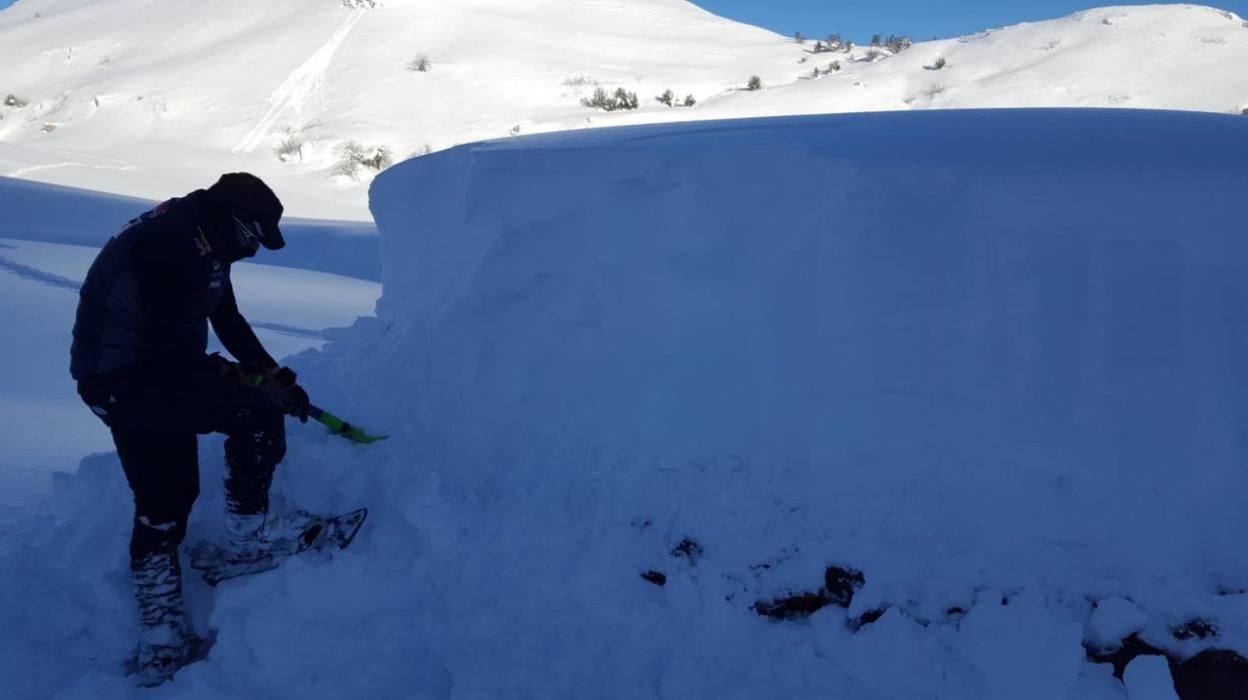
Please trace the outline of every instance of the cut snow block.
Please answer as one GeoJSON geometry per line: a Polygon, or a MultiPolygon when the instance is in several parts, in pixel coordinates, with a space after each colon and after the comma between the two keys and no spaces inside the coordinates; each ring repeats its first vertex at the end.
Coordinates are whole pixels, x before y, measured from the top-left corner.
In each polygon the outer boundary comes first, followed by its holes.
{"type": "Polygon", "coordinates": [[[1172,678],[1169,665],[1165,657],[1155,656],[1141,656],[1130,663],[1125,672],[1124,681],[1130,700],[1179,700],[1172,678]]]}
{"type": "Polygon", "coordinates": [[[1207,455],[1201,475],[1248,462],[1248,449],[1234,420],[1201,421],[1193,406],[1216,407],[1218,417],[1248,412],[1248,397],[1237,382],[1248,347],[1247,237],[1225,222],[1241,220],[1248,168],[1231,154],[1248,149],[1248,129],[1237,115],[1139,111],[1016,109],[821,115],[568,131],[465,145],[398,164],[372,182],[369,201],[384,247],[381,319],[403,322],[402,361],[422,371],[394,373],[393,395],[411,396],[428,429],[472,446],[516,434],[535,447],[631,450],[639,445],[674,458],[728,453],[756,463],[831,463],[865,456],[885,475],[922,463],[935,472],[964,473],[969,465],[1017,464],[1024,444],[1028,463],[1070,464],[1079,473],[1127,468],[1142,483],[1168,485],[1193,455],[1207,455]]]}
{"type": "Polygon", "coordinates": [[[1100,601],[1096,604],[1088,624],[1087,646],[1094,650],[1112,651],[1122,646],[1122,640],[1144,629],[1148,621],[1147,615],[1132,601],[1119,597],[1112,597],[1100,601]]]}

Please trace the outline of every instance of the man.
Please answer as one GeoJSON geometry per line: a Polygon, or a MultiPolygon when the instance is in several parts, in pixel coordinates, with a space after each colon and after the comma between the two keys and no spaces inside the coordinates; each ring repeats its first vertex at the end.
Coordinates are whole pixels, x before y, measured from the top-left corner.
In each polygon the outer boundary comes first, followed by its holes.
{"type": "Polygon", "coordinates": [[[132,221],[99,252],[81,289],[71,349],[71,372],[83,400],[110,429],[136,505],[129,553],[140,622],[139,669],[142,685],[159,685],[186,661],[193,641],[185,622],[178,548],[185,535],[189,513],[198,494],[197,434],[225,433],[226,482],[226,550],[239,558],[256,557],[265,547],[263,530],[274,469],[285,453],[284,413],[306,422],[309,400],[290,368],[279,368],[238,310],[230,278],[230,264],[253,256],[261,245],[274,251],[285,246],[278,224],[284,208],[269,187],[252,174],[226,173],[212,186],[166,202],[132,221]],[[222,344],[239,362],[206,353],[208,321],[222,344]],[[250,376],[263,378],[264,389],[242,379],[250,376]]]}

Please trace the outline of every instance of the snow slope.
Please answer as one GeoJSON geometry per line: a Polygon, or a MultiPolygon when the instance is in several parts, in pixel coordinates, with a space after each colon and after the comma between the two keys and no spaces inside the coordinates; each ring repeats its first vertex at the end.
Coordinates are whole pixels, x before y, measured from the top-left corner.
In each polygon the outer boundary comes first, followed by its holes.
{"type": "MultiPolygon", "coordinates": [[[[51,242],[98,248],[132,218],[154,206],[158,200],[145,200],[10,178],[0,178],[0,237],[39,242],[51,242]]],[[[380,280],[379,243],[373,223],[304,219],[284,216],[281,226],[289,245],[276,255],[268,256],[264,264],[342,275],[376,282],[380,280]]],[[[216,176],[208,176],[190,189],[198,189],[211,185],[216,176]]],[[[184,195],[190,190],[165,192],[165,198],[184,195]]]]}
{"type": "MultiPolygon", "coordinates": [[[[364,449],[297,424],[275,486],[278,508],[373,509],[353,548],[326,562],[300,562],[213,590],[191,583],[195,625],[220,634],[213,654],[152,696],[176,698],[373,697],[1045,698],[1171,697],[1166,665],[1139,658],[1121,682],[1084,655],[1132,632],[1182,658],[1215,645],[1248,653],[1248,570],[1238,542],[1245,523],[1242,366],[1248,325],[1247,244],[1238,234],[1248,122],[1228,116],[1115,110],[893,113],[656,126],[521,138],[460,147],[393,168],[372,185],[372,204],[383,237],[384,293],[378,312],[323,348],[291,358],[316,400],[393,437],[364,449]],[[848,610],[830,606],[801,621],[775,622],[755,614],[755,603],[819,587],[830,564],[861,568],[866,581],[848,610]],[[1195,617],[1215,624],[1215,638],[1178,640],[1170,630],[1195,617]],[[640,578],[651,569],[667,575],[662,587],[640,578]]],[[[115,698],[133,693],[118,669],[135,636],[124,563],[129,494],[113,455],[96,455],[56,481],[54,495],[0,537],[0,674],[15,697],[115,698]]],[[[204,493],[191,521],[191,539],[220,532],[220,441],[206,439],[201,450],[204,493]]]]}
{"type": "Polygon", "coordinates": [[[156,199],[200,187],[205,173],[250,169],[271,181],[297,216],[366,219],[364,184],[333,176],[336,147],[348,140],[389,148],[396,159],[486,138],[630,123],[812,113],[969,107],[1106,106],[1240,113],[1248,99],[1248,37],[1242,17],[1195,5],[1107,7],[1051,21],[1019,25],[954,39],[923,42],[896,56],[868,62],[866,47],[847,53],[812,53],[814,46],[713,16],[682,0],[394,0],[359,2],[336,0],[219,0],[209,3],[124,0],[22,0],[0,13],[0,96],[13,95],[30,104],[0,107],[0,174],[156,199]],[[596,87],[636,91],[642,105],[638,111],[608,113],[581,105],[596,87]],[[694,108],[666,107],[653,99],[667,89],[698,100],[694,108]],[[303,142],[301,157],[280,163],[273,151],[287,138],[303,142]],[[421,73],[406,67],[419,55],[427,56],[433,69],[421,73]],[[750,75],[760,75],[766,90],[742,92],[750,75]],[[812,78],[835,59],[841,72],[812,78]],[[948,61],[944,70],[926,70],[942,57],[948,61]]]}

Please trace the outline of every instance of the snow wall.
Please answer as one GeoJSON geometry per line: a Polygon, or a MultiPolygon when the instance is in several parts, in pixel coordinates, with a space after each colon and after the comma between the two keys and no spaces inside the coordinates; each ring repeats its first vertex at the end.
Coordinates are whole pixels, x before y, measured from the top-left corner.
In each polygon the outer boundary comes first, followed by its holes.
{"type": "Polygon", "coordinates": [[[503,433],[603,447],[646,446],[677,454],[720,453],[854,471],[918,461],[951,470],[1017,470],[1025,464],[1065,466],[1111,474],[1125,482],[1210,477],[1247,463],[1245,435],[1248,340],[1248,242],[1241,224],[1248,183],[1248,119],[1158,112],[1040,110],[822,116],[615,129],[487,142],[414,160],[388,171],[372,188],[372,209],[384,236],[382,316],[408,324],[402,354],[423,421],[479,445],[503,433]]]}
{"type": "MultiPolygon", "coordinates": [[[[1248,242],[1242,224],[1248,181],[1248,119],[1206,114],[1115,110],[990,110],[818,116],[651,126],[532,136],[465,146],[400,164],[373,183],[372,208],[382,234],[384,291],[377,324],[337,351],[379,395],[369,419],[409,426],[402,444],[414,464],[437,465],[434,491],[486,498],[498,514],[499,537],[538,560],[566,555],[559,540],[580,532],[656,522],[664,544],[631,542],[598,563],[627,573],[692,532],[717,546],[715,589],[731,601],[813,587],[825,565],[846,562],[868,573],[850,614],[893,606],[923,622],[975,605],[976,590],[1031,591],[1076,630],[1051,663],[1027,660],[1029,672],[1069,680],[1069,659],[1104,641],[1087,628],[1094,600],[1125,595],[1147,611],[1150,642],[1184,654],[1215,643],[1248,652],[1248,618],[1240,598],[1220,595],[1248,583],[1237,533],[1248,526],[1242,499],[1248,487],[1248,242]],[[1194,616],[1221,620],[1221,638],[1192,644],[1176,641],[1168,629],[1194,616]]],[[[1014,618],[992,648],[1030,650],[1045,627],[1014,618]]],[[[1018,668],[996,667],[1011,693],[1028,684],[1018,668]]],[[[1031,683],[1038,697],[1057,697],[1068,686],[1031,683]]]]}

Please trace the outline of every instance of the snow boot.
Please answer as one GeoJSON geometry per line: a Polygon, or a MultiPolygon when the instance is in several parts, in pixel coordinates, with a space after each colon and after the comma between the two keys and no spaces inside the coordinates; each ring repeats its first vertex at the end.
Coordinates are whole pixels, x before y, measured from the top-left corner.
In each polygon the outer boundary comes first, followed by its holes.
{"type": "Polygon", "coordinates": [[[175,550],[171,552],[157,552],[146,555],[131,562],[131,572],[138,606],[140,627],[137,665],[140,685],[147,687],[158,686],[171,678],[186,662],[189,653],[182,589],[182,579],[177,550],[175,550]]]}
{"type": "Polygon", "coordinates": [[[264,556],[269,548],[268,534],[266,526],[266,514],[243,514],[232,512],[226,512],[225,527],[226,534],[224,552],[229,560],[243,562],[254,561],[264,556]]]}

